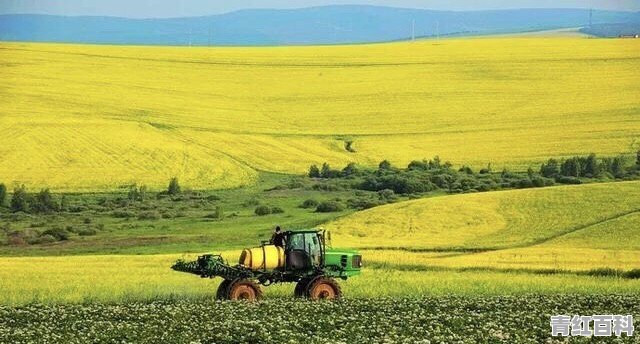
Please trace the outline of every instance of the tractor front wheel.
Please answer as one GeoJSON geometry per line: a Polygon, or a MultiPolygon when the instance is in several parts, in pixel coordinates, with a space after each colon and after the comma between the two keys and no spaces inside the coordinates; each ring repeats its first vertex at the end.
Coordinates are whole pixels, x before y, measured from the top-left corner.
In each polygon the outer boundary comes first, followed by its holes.
{"type": "Polygon", "coordinates": [[[226,299],[235,301],[240,300],[253,301],[262,300],[262,291],[259,285],[252,281],[248,279],[239,279],[230,283],[228,287],[227,292],[226,299]]]}
{"type": "Polygon", "coordinates": [[[224,279],[220,284],[217,290],[216,297],[217,300],[227,300],[228,288],[232,281],[224,279]]]}
{"type": "Polygon", "coordinates": [[[309,299],[314,300],[332,300],[340,298],[342,295],[341,289],[339,285],[333,278],[325,277],[318,277],[309,283],[306,291],[306,295],[309,299]]]}
{"type": "Polygon", "coordinates": [[[306,293],[308,285],[311,279],[307,278],[302,278],[296,285],[294,292],[294,296],[298,298],[306,297],[306,293]]]}

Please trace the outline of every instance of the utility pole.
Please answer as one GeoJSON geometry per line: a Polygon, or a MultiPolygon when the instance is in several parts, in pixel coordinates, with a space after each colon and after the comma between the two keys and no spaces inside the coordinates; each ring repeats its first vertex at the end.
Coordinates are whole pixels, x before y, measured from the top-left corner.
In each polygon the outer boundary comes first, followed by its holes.
{"type": "Polygon", "coordinates": [[[413,43],[415,40],[415,18],[412,22],[412,32],[411,39],[413,43]]]}
{"type": "Polygon", "coordinates": [[[212,45],[212,41],[213,29],[211,24],[209,25],[208,36],[208,46],[211,46],[212,45]]]}
{"type": "Polygon", "coordinates": [[[589,28],[593,27],[592,26],[593,12],[593,8],[590,8],[589,15],[589,28]]]}
{"type": "Polygon", "coordinates": [[[436,21],[436,40],[439,40],[440,36],[439,27],[439,21],[436,21]]]}

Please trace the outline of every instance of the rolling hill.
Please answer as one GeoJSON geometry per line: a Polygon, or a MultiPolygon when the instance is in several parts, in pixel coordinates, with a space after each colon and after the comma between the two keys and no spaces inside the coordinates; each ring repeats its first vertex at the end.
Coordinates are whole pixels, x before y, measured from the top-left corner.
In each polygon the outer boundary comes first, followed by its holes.
{"type": "Polygon", "coordinates": [[[8,185],[23,183],[30,188],[49,187],[56,191],[111,190],[134,182],[154,188],[164,187],[170,177],[177,176],[189,188],[230,188],[254,182],[258,171],[304,174],[310,164],[330,163],[341,167],[352,161],[371,166],[386,158],[399,165],[437,155],[456,164],[518,169],[536,168],[546,159],[592,152],[602,155],[636,152],[640,126],[639,75],[640,41],[573,38],[506,38],[456,39],[428,42],[322,47],[218,48],[141,47],[0,43],[0,92],[4,100],[0,105],[0,180],[8,185]],[[351,152],[345,148],[346,142],[352,142],[351,152]]]}
{"type": "Polygon", "coordinates": [[[460,195],[423,199],[384,206],[347,216],[327,225],[337,239],[336,245],[349,245],[366,249],[371,264],[376,267],[424,270],[438,268],[461,269],[485,269],[586,271],[599,268],[628,269],[640,268],[640,232],[637,227],[640,220],[640,182],[625,182],[511,191],[460,195]]]}
{"type": "MultiPolygon", "coordinates": [[[[276,45],[358,43],[404,40],[411,37],[413,25],[415,21],[415,35],[419,37],[473,35],[531,31],[586,26],[589,22],[589,11],[580,9],[530,9],[459,12],[351,5],[317,7],[289,10],[271,10],[267,9],[245,10],[218,15],[188,18],[150,19],[134,19],[107,17],[71,17],[40,15],[0,15],[0,40],[81,43],[158,45],[276,45]]],[[[594,11],[592,23],[597,25],[606,24],[640,24],[640,14],[631,12],[594,11]]]]}

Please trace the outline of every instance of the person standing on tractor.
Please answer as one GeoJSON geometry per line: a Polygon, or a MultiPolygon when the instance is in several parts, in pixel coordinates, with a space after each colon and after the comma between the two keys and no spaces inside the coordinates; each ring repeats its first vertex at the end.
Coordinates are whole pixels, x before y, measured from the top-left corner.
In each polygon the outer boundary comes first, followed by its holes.
{"type": "Polygon", "coordinates": [[[278,247],[284,248],[286,242],[284,233],[281,230],[280,226],[276,226],[275,231],[272,236],[271,241],[272,244],[278,247]]]}

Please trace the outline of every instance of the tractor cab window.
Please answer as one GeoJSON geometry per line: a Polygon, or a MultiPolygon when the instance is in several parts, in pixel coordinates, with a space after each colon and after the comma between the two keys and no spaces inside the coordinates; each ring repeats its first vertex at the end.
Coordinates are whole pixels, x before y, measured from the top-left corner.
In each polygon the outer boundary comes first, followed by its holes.
{"type": "Polygon", "coordinates": [[[306,252],[310,257],[314,265],[320,264],[321,256],[321,243],[317,234],[312,232],[310,233],[292,233],[289,237],[287,241],[287,251],[296,250],[301,250],[306,252]]]}

